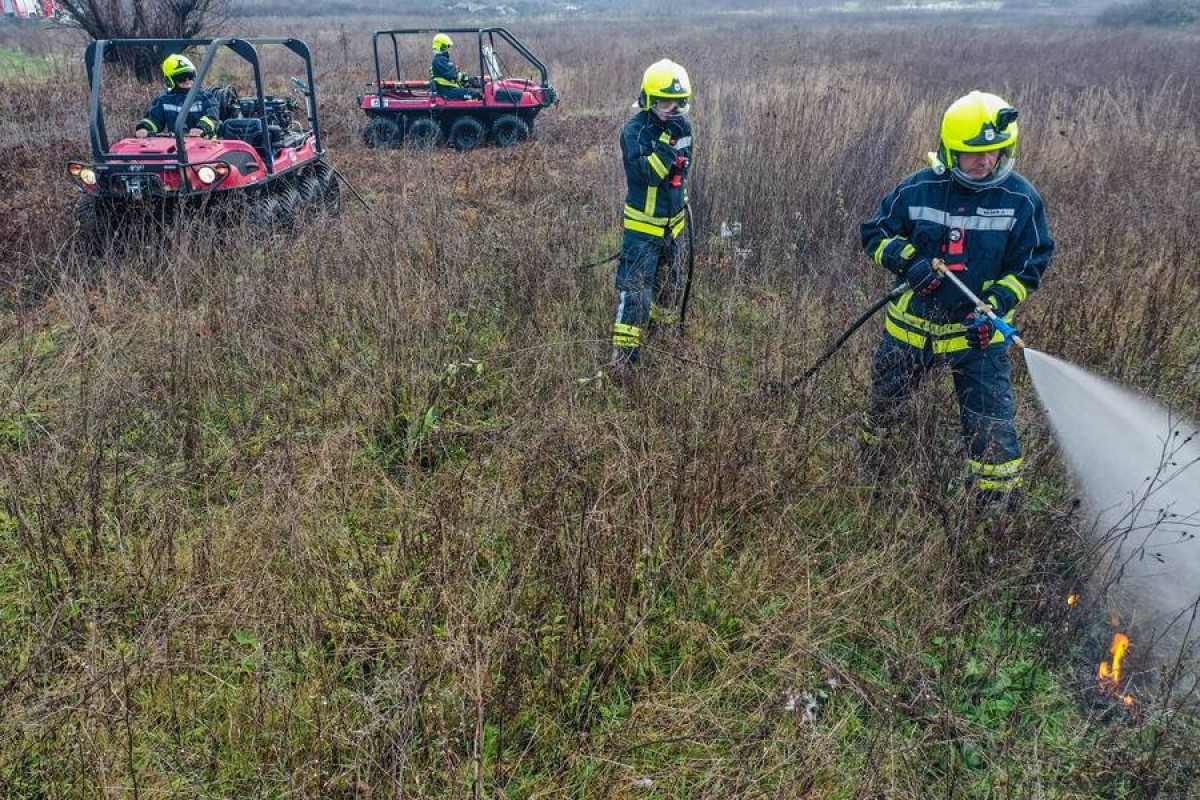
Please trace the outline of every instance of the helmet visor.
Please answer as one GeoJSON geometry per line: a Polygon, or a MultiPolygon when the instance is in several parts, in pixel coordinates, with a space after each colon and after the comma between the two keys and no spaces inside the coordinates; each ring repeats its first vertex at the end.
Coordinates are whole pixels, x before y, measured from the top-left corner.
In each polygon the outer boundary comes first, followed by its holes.
{"type": "Polygon", "coordinates": [[[651,111],[661,119],[672,119],[685,117],[690,114],[691,106],[689,98],[674,99],[663,97],[653,97],[651,104],[651,111]]]}
{"type": "Polygon", "coordinates": [[[973,188],[985,188],[995,186],[1004,181],[1015,170],[1015,147],[1010,146],[1002,149],[986,151],[951,151],[952,165],[952,175],[963,185],[973,188]],[[980,168],[978,157],[995,152],[998,157],[991,169],[985,173],[980,168]],[[967,161],[964,165],[964,155],[967,161]]]}

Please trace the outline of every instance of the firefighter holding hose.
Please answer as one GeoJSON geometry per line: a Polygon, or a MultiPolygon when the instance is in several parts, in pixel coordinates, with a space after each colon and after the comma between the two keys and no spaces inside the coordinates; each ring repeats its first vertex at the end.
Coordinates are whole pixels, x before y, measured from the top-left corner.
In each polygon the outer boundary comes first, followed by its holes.
{"type": "Polygon", "coordinates": [[[1018,111],[997,95],[974,90],[950,105],[943,116],[938,153],[929,154],[929,166],[905,178],[881,203],[876,213],[860,227],[865,253],[911,287],[887,305],[884,340],[871,357],[871,392],[860,436],[865,472],[876,481],[891,467],[892,456],[880,448],[885,433],[903,416],[908,400],[921,379],[935,367],[948,367],[954,379],[972,492],[981,505],[1019,508],[1023,460],[1016,428],[1007,340],[996,324],[970,302],[944,271],[984,301],[999,318],[1011,324],[1013,310],[1037,289],[1055,251],[1042,200],[1032,185],[1015,170],[1019,140],[1018,111]]]}
{"type": "Polygon", "coordinates": [[[613,363],[619,370],[638,364],[642,345],[651,325],[679,323],[666,308],[671,305],[668,296],[679,289],[676,276],[666,274],[672,269],[677,242],[686,227],[687,180],[692,159],[692,130],[688,118],[693,88],[685,68],[665,58],[649,66],[644,73],[636,112],[623,128],[620,139],[626,182],[626,195],[623,214],[623,237],[616,279],[619,296],[613,329],[613,363]]]}

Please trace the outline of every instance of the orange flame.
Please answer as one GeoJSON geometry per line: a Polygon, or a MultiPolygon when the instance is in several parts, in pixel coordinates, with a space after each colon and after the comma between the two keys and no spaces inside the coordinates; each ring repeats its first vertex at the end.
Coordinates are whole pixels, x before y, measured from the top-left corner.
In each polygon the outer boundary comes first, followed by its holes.
{"type": "Polygon", "coordinates": [[[1068,596],[1066,603],[1070,606],[1074,607],[1073,606],[1077,605],[1079,598],[1079,594],[1072,594],[1068,596]]]}
{"type": "Polygon", "coordinates": [[[1129,707],[1135,703],[1132,695],[1120,693],[1121,673],[1121,666],[1130,646],[1129,637],[1122,633],[1115,633],[1110,646],[1110,652],[1112,657],[1111,666],[1109,661],[1101,662],[1098,672],[1099,681],[1108,693],[1129,707]]]}

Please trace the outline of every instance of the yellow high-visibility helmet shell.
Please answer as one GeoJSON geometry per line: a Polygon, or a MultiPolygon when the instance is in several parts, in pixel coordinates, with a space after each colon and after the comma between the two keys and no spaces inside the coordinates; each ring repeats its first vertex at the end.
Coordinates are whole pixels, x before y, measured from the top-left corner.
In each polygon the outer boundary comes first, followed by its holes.
{"type": "Polygon", "coordinates": [[[953,170],[955,177],[967,184],[975,187],[994,185],[1009,175],[1014,167],[1019,139],[1018,111],[998,95],[975,90],[953,102],[944,113],[941,128],[939,157],[945,167],[953,170]],[[991,177],[983,181],[971,179],[957,169],[957,153],[1003,150],[1002,159],[991,177]]]}
{"type": "Polygon", "coordinates": [[[649,111],[655,101],[660,99],[677,101],[684,106],[692,96],[692,87],[687,71],[680,65],[668,59],[662,59],[648,67],[644,72],[641,87],[640,107],[644,111],[649,111]]]}
{"type": "Polygon", "coordinates": [[[168,87],[175,88],[179,79],[194,78],[196,74],[196,69],[194,65],[187,57],[177,54],[172,54],[162,61],[161,69],[168,87]]]}
{"type": "Polygon", "coordinates": [[[439,33],[434,36],[432,43],[433,50],[438,52],[448,50],[454,46],[450,37],[444,33],[439,33]]]}

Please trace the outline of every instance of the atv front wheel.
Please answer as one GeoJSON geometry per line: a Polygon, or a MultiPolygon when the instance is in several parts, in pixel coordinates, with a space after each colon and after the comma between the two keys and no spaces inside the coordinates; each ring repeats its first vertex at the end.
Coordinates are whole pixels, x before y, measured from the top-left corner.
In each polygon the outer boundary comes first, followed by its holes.
{"type": "Polygon", "coordinates": [[[75,208],[75,215],[81,236],[89,246],[103,242],[111,231],[111,221],[106,204],[94,197],[84,197],[75,208]]]}
{"type": "Polygon", "coordinates": [[[363,139],[368,148],[393,148],[399,146],[402,140],[402,133],[396,121],[387,117],[376,116],[369,120],[363,129],[363,139]]]}
{"type": "Polygon", "coordinates": [[[297,188],[293,186],[288,186],[276,195],[278,208],[276,220],[276,224],[281,231],[290,233],[294,230],[297,212],[301,206],[302,196],[297,188]]]}
{"type": "Polygon", "coordinates": [[[278,222],[280,214],[279,200],[273,195],[264,193],[250,200],[246,215],[247,219],[252,226],[270,231],[274,229],[278,222]]]}
{"type": "Polygon", "coordinates": [[[405,144],[412,149],[421,150],[426,150],[436,145],[442,134],[438,123],[431,118],[421,117],[410,122],[405,135],[405,144]]]}
{"type": "Polygon", "coordinates": [[[474,149],[482,143],[486,135],[484,126],[476,117],[466,116],[460,118],[454,122],[449,131],[449,145],[461,151],[469,151],[474,149]]]}
{"type": "Polygon", "coordinates": [[[128,234],[130,226],[127,221],[128,216],[123,209],[116,207],[110,202],[94,196],[86,196],[80,200],[75,210],[75,215],[79,231],[79,241],[88,252],[99,252],[110,246],[115,246],[128,234]]]}
{"type": "Polygon", "coordinates": [[[524,141],[528,138],[530,130],[529,125],[521,118],[512,114],[506,114],[497,118],[492,125],[492,136],[497,146],[506,147],[514,145],[524,141]]]}

